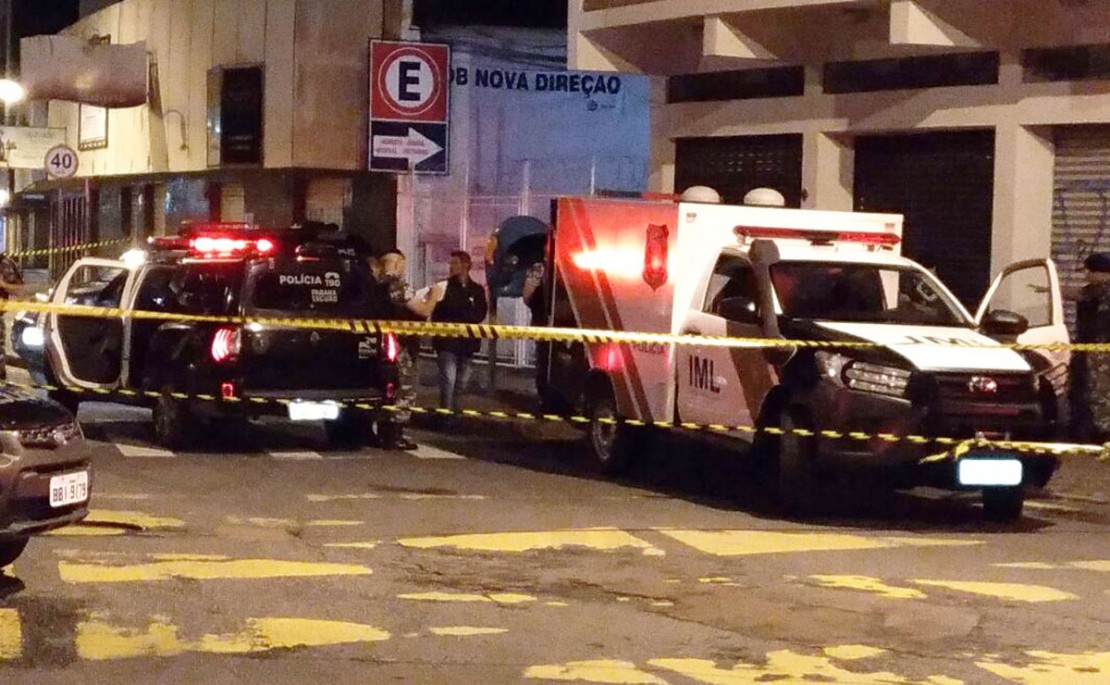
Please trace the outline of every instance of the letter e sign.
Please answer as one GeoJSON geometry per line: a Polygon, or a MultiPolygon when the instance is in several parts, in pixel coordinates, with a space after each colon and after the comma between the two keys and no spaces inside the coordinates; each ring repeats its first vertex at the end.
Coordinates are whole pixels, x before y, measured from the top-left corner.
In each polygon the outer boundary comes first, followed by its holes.
{"type": "Polygon", "coordinates": [[[449,46],[437,44],[373,41],[371,45],[370,86],[371,118],[380,121],[425,122],[446,123],[448,119],[448,103],[450,56],[449,46]]]}

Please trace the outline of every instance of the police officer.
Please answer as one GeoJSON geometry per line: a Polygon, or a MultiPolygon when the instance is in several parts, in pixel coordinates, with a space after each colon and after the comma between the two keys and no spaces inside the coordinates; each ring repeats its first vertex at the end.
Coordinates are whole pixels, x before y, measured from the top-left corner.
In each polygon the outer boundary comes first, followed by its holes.
{"type": "MultiPolygon", "coordinates": [[[[391,421],[379,423],[378,436],[382,446],[388,449],[408,450],[416,449],[417,445],[404,436],[403,431],[411,419],[411,407],[416,403],[416,384],[418,380],[417,362],[420,348],[420,336],[399,336],[399,348],[397,360],[399,387],[396,402],[397,409],[391,421]]],[[[415,297],[404,276],[406,261],[405,255],[400,250],[391,250],[380,257],[381,285],[385,290],[390,303],[390,318],[397,320],[427,320],[435,303],[415,297]]]]}
{"type": "MultiPolygon", "coordinates": [[[[23,290],[23,276],[18,264],[6,254],[0,254],[0,301],[6,302],[10,297],[20,295],[23,290]]],[[[0,380],[7,380],[6,370],[7,364],[6,354],[7,340],[6,312],[0,312],[0,380]]]]}
{"type": "MultiPolygon", "coordinates": [[[[1071,390],[1073,431],[1075,439],[1099,441],[1110,439],[1110,353],[1081,352],[1073,361],[1071,377],[1071,390]]],[[[1083,288],[1077,302],[1077,341],[1081,343],[1110,343],[1110,253],[1093,253],[1084,262],[1087,273],[1087,283],[1083,288]]]]}

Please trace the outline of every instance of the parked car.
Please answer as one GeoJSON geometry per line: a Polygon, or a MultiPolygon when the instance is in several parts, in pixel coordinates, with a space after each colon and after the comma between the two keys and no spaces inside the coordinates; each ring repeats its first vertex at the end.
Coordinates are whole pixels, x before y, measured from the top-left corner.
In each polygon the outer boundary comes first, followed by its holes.
{"type": "Polygon", "coordinates": [[[58,403],[21,390],[0,387],[0,569],[12,562],[23,552],[31,536],[83,520],[87,514],[92,482],[89,448],[73,415],[58,403]]]}

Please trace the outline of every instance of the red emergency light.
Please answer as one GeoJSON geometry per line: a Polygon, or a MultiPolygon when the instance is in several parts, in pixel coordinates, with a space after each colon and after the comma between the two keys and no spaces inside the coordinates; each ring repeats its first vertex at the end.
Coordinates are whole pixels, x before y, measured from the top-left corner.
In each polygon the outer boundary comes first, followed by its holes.
{"type": "Polygon", "coordinates": [[[198,235],[189,240],[189,249],[204,256],[224,256],[241,255],[252,252],[262,255],[266,255],[274,251],[276,247],[275,242],[268,238],[242,238],[223,235],[198,235]]]}
{"type": "Polygon", "coordinates": [[[649,224],[647,227],[646,236],[643,273],[642,274],[644,281],[655,291],[668,281],[668,241],[669,231],[667,225],[649,224]]]}
{"type": "Polygon", "coordinates": [[[739,238],[747,240],[763,238],[768,239],[791,239],[804,240],[813,243],[849,242],[859,244],[883,247],[892,247],[901,243],[901,238],[893,233],[858,231],[824,231],[808,229],[766,227],[736,226],[733,232],[739,238]]]}

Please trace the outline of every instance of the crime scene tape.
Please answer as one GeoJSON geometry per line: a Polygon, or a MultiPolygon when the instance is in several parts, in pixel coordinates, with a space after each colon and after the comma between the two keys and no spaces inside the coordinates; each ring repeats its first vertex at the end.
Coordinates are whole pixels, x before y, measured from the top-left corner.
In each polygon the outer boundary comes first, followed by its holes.
{"type": "MultiPolygon", "coordinates": [[[[256,325],[350,332],[499,340],[525,340],[595,344],[663,345],[669,344],[732,348],[790,348],[883,349],[891,347],[922,345],[919,341],[909,340],[884,344],[860,341],[819,341],[619,331],[554,327],[358,319],[233,316],[204,315],[25,301],[2,301],[0,305],[0,312],[37,312],[89,318],[123,318],[236,325],[256,325]]],[[[1045,350],[1102,353],[1110,352],[1110,343],[976,343],[967,341],[938,339],[927,344],[952,347],[1024,350],[1045,350]]]]}
{"type": "Polygon", "coordinates": [[[127,244],[133,243],[131,237],[111,240],[50,248],[44,248],[10,253],[7,256],[11,258],[18,258],[70,253],[75,252],[83,252],[105,247],[127,244]]]}
{"type": "MultiPolygon", "coordinates": [[[[878,440],[889,443],[906,442],[943,449],[939,452],[922,457],[918,463],[925,464],[957,460],[974,448],[995,449],[1020,453],[1059,456],[1093,456],[1098,462],[1110,462],[1110,442],[1102,445],[1026,441],[956,438],[939,436],[905,435],[796,428],[788,430],[777,427],[770,427],[643,420],[620,418],[599,418],[596,422],[609,425],[626,425],[632,427],[722,434],[735,432],[754,436],[761,433],[779,437],[789,434],[805,437],[852,440],[862,442],[878,440]]],[[[559,423],[582,426],[592,423],[593,419],[581,415],[518,411],[431,408],[418,406],[376,405],[363,402],[335,401],[340,407],[368,412],[408,413],[412,414],[512,421],[559,423]]],[[[186,401],[288,405],[297,398],[232,397],[228,398],[214,395],[146,390],[92,388],[46,384],[25,384],[4,379],[0,384],[22,390],[63,391],[100,397],[120,396],[131,400],[140,399],[154,400],[163,397],[186,401]]]]}

